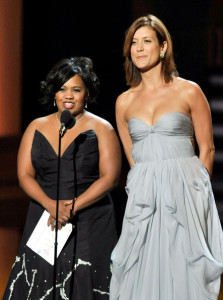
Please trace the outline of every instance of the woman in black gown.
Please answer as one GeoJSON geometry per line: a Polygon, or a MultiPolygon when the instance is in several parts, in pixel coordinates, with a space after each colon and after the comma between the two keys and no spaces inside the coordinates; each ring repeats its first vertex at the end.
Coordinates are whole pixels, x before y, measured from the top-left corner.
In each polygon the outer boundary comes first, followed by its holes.
{"type": "Polygon", "coordinates": [[[110,258],[111,252],[117,240],[113,206],[109,192],[116,186],[119,178],[121,163],[121,155],[119,142],[113,127],[105,120],[85,110],[86,103],[94,101],[98,95],[99,81],[93,69],[92,61],[86,57],[75,57],[68,59],[63,59],[55,65],[41,84],[43,95],[42,101],[47,104],[51,103],[57,106],[58,112],[33,120],[24,133],[18,153],[18,177],[21,186],[31,199],[26,222],[19,251],[12,269],[3,299],[30,299],[34,300],[45,299],[105,300],[109,298],[109,286],[111,274],[110,267],[110,258]],[[58,218],[58,228],[60,229],[68,223],[77,223],[76,230],[72,231],[57,259],[57,266],[56,279],[54,276],[54,266],[30,249],[26,244],[45,209],[50,215],[46,227],[50,226],[53,231],[55,228],[57,189],[58,145],[61,113],[67,108],[76,119],[76,124],[64,134],[61,140],[60,179],[58,218]],[[74,196],[76,198],[72,210],[74,196]],[[56,280],[56,289],[52,289],[55,285],[56,280]]]}

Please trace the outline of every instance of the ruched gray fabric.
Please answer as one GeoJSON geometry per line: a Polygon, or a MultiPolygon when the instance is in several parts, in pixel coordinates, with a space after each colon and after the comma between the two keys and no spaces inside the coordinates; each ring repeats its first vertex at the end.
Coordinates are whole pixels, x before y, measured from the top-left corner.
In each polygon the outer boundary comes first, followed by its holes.
{"type": "Polygon", "coordinates": [[[152,126],[137,118],[132,118],[129,122],[129,131],[133,142],[132,153],[135,164],[131,167],[127,179],[126,190],[128,197],[123,223],[121,235],[118,242],[111,255],[112,263],[112,277],[110,287],[110,300],[217,300],[220,286],[220,276],[223,271],[223,234],[208,173],[200,160],[195,154],[191,139],[193,135],[193,127],[191,119],[185,114],[178,112],[173,112],[164,115],[152,126]]]}

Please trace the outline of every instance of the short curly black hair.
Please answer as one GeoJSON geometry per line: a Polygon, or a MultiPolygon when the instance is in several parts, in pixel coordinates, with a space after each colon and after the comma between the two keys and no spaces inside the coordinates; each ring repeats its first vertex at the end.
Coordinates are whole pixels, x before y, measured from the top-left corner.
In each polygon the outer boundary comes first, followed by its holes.
{"type": "Polygon", "coordinates": [[[96,102],[96,99],[99,93],[100,83],[98,78],[94,71],[93,67],[93,63],[91,59],[87,57],[75,57],[65,58],[56,63],[50,71],[47,76],[45,81],[40,81],[40,90],[43,96],[38,100],[44,105],[53,106],[55,95],[60,89],[62,85],[75,75],[78,74],[83,81],[89,93],[89,95],[85,102],[90,103],[96,102]]]}

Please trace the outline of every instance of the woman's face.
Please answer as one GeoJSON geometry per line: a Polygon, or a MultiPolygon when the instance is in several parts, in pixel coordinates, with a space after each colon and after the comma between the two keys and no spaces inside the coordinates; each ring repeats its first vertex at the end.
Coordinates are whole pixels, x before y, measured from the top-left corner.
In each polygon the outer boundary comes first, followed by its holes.
{"type": "Polygon", "coordinates": [[[80,76],[76,74],[66,82],[63,85],[60,89],[55,95],[57,106],[60,113],[65,109],[69,109],[72,115],[76,116],[81,113],[83,112],[86,97],[88,96],[88,92],[83,81],[80,76]]]}
{"type": "Polygon", "coordinates": [[[162,48],[159,44],[155,31],[153,30],[148,26],[143,26],[136,31],[133,37],[132,44],[130,50],[131,58],[136,67],[140,69],[141,71],[146,70],[148,70],[157,65],[160,61],[160,53],[162,49],[162,48]]]}

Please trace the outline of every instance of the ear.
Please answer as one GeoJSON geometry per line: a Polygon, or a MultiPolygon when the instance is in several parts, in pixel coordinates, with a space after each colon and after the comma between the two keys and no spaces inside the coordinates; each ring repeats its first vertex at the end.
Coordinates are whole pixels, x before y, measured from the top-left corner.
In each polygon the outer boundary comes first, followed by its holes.
{"type": "Polygon", "coordinates": [[[167,41],[164,41],[162,47],[161,45],[161,50],[165,53],[166,53],[168,46],[167,41]]]}

